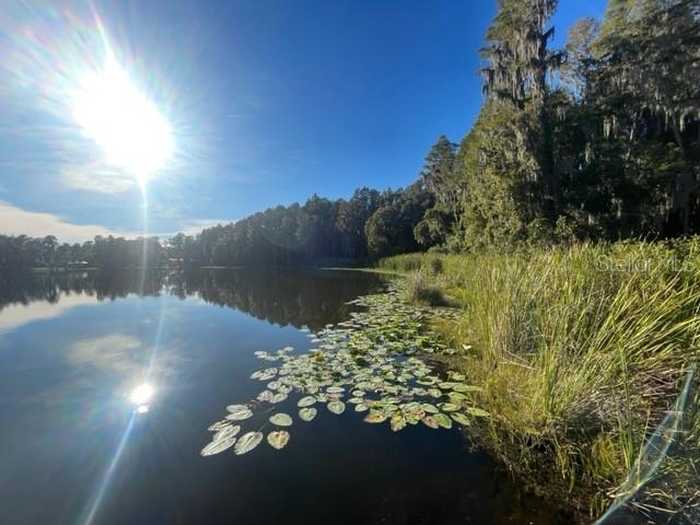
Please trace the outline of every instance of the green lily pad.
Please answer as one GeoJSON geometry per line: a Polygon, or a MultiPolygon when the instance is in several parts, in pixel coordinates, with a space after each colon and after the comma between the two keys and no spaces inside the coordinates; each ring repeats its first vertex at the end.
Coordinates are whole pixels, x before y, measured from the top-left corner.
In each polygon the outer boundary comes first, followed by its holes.
{"type": "Polygon", "coordinates": [[[345,405],[342,401],[336,400],[332,400],[334,401],[330,401],[327,405],[328,410],[335,414],[339,415],[343,413],[345,410],[345,405]]]}
{"type": "Polygon", "coordinates": [[[236,443],[234,447],[234,453],[237,455],[241,455],[245,454],[249,452],[259,445],[263,438],[263,434],[260,432],[248,432],[240,437],[236,443]]]}
{"type": "Polygon", "coordinates": [[[230,435],[222,439],[214,440],[207,445],[201,450],[200,454],[204,457],[220,453],[229,448],[236,442],[236,436],[230,435]]]}
{"type": "Polygon", "coordinates": [[[316,403],[316,398],[313,396],[307,396],[305,397],[304,397],[298,401],[297,406],[301,408],[308,407],[316,403]]]}
{"type": "Polygon", "coordinates": [[[231,405],[226,408],[230,413],[226,417],[226,419],[234,421],[238,421],[247,419],[253,416],[253,412],[247,406],[243,405],[231,405]]]}
{"type": "Polygon", "coordinates": [[[435,417],[430,415],[426,415],[426,416],[422,418],[422,422],[427,426],[430,428],[434,429],[438,429],[439,428],[439,424],[435,417]]]}
{"type": "Polygon", "coordinates": [[[406,420],[401,413],[396,413],[391,417],[390,422],[390,426],[392,431],[397,432],[405,428],[406,424],[406,420]]]}
{"type": "Polygon", "coordinates": [[[452,427],[452,421],[447,415],[440,413],[438,413],[433,416],[439,425],[440,426],[446,429],[451,429],[452,427]]]}
{"type": "Polygon", "coordinates": [[[274,448],[278,450],[284,448],[288,444],[290,437],[289,432],[285,431],[274,431],[268,434],[267,439],[268,443],[274,448]]]}
{"type": "Polygon", "coordinates": [[[270,401],[270,402],[275,404],[278,403],[282,402],[286,400],[288,396],[288,394],[283,392],[278,392],[280,393],[275,394],[270,401]]]}
{"type": "Polygon", "coordinates": [[[469,385],[461,384],[456,385],[452,388],[456,392],[463,393],[474,392],[478,392],[482,391],[482,388],[480,387],[469,385]]]}
{"type": "Polygon", "coordinates": [[[227,426],[216,432],[212,438],[213,442],[214,441],[226,438],[230,436],[235,436],[239,433],[241,429],[240,425],[233,426],[227,426]]]}
{"type": "Polygon", "coordinates": [[[470,422],[469,418],[465,415],[461,413],[452,413],[450,415],[454,421],[464,426],[469,426],[470,422]]]}
{"type": "Polygon", "coordinates": [[[269,390],[264,390],[264,391],[260,393],[257,397],[258,401],[265,402],[271,402],[274,397],[274,393],[269,390]]]}
{"type": "Polygon", "coordinates": [[[302,408],[299,412],[299,416],[303,421],[308,422],[312,421],[316,416],[318,412],[316,408],[310,407],[308,408],[302,408]]]}
{"type": "Polygon", "coordinates": [[[364,421],[368,423],[380,423],[386,421],[387,417],[385,413],[373,410],[372,410],[365,416],[364,421]]]}
{"type": "Polygon", "coordinates": [[[285,426],[283,427],[291,426],[293,423],[292,417],[285,413],[276,413],[268,419],[273,424],[279,426],[285,426]]]}
{"type": "Polygon", "coordinates": [[[467,413],[475,417],[490,417],[490,413],[482,409],[475,407],[469,407],[466,409],[467,413]]]}

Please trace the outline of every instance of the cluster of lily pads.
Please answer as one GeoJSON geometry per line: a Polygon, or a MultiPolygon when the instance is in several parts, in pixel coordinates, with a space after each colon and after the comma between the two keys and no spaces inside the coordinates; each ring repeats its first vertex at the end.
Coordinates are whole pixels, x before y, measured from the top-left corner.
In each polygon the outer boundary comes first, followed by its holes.
{"type": "MultiPolygon", "coordinates": [[[[256,399],[244,404],[229,405],[224,419],[210,426],[209,430],[215,432],[211,442],[200,451],[203,456],[219,453],[233,446],[234,453],[240,455],[251,451],[263,441],[262,426],[239,436],[242,421],[254,421],[255,413],[267,415],[280,403],[290,403],[290,395],[297,394],[296,411],[301,422],[313,422],[323,405],[332,414],[339,415],[350,409],[363,415],[364,422],[376,424],[387,422],[394,433],[419,422],[432,429],[451,429],[453,424],[468,426],[472,417],[487,417],[488,413],[473,405],[472,395],[480,389],[465,383],[465,376],[453,371],[440,372],[429,363],[432,354],[452,354],[457,351],[438,344],[428,328],[428,319],[435,311],[406,304],[401,301],[400,284],[394,283],[388,292],[364,296],[350,302],[364,309],[351,314],[351,319],[309,334],[315,348],[298,356],[290,346],[273,352],[259,351],[254,355],[271,365],[253,373],[250,378],[266,384],[256,399]]],[[[283,449],[290,441],[290,432],[284,429],[293,426],[293,416],[280,410],[269,417],[268,422],[278,429],[268,432],[267,441],[274,449],[283,449]]],[[[447,310],[438,315],[453,315],[447,310]]]]}

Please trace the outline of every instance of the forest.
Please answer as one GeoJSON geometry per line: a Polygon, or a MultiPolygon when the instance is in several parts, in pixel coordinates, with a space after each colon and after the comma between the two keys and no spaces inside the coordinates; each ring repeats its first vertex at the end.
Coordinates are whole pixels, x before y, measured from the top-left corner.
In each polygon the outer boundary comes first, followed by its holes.
{"type": "Polygon", "coordinates": [[[603,20],[581,19],[570,28],[563,50],[551,48],[554,31],[550,21],[557,7],[557,0],[499,0],[498,12],[487,31],[481,51],[484,102],[474,126],[458,144],[441,135],[429,149],[416,182],[403,189],[379,191],[362,186],[348,199],[333,200],[314,195],[303,204],[274,207],[230,224],[205,229],[195,237],[179,234],[164,242],[99,237],[83,244],[61,244],[54,238],[0,237],[0,267],[56,266],[78,261],[101,267],[160,265],[169,257],[189,266],[264,264],[318,264],[333,261],[361,261],[409,252],[430,250],[452,253],[513,249],[521,245],[544,246],[582,241],[659,240],[700,233],[700,2],[696,0],[610,0],[603,20]]]}

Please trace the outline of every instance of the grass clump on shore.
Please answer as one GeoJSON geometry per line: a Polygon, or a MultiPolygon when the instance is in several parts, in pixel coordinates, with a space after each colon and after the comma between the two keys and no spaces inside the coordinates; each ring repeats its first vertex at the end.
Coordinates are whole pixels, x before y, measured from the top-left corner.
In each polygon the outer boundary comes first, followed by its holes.
{"type": "Polygon", "coordinates": [[[420,279],[421,290],[431,286],[444,290],[463,310],[458,321],[446,321],[437,328],[453,348],[466,348],[450,365],[465,375],[467,383],[480,387],[477,404],[493,416],[474,428],[475,437],[532,486],[596,515],[601,513],[636,461],[643,443],[674,403],[687,368],[698,360],[700,327],[700,240],[671,243],[626,243],[570,246],[506,254],[444,255],[432,254],[398,256],[380,262],[382,268],[414,273],[412,279],[420,279]],[[436,258],[440,260],[440,273],[429,270],[436,258]]]}
{"type": "Polygon", "coordinates": [[[447,306],[450,304],[439,286],[431,285],[431,279],[422,271],[418,271],[410,274],[407,278],[406,298],[408,302],[428,306],[447,306]]]}

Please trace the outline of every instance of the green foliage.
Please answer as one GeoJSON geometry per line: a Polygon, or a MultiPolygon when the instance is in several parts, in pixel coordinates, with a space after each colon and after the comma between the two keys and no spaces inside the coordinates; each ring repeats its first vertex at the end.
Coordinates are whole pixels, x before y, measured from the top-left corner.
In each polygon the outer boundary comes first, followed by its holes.
{"type": "Polygon", "coordinates": [[[15,236],[0,235],[0,270],[9,271],[28,271],[34,268],[80,268],[88,266],[109,269],[120,269],[145,266],[158,267],[167,263],[167,254],[157,237],[131,239],[109,236],[96,236],[94,241],[87,241],[82,244],[60,243],[52,234],[43,238],[32,238],[25,235],[15,236]]]}
{"type": "MultiPolygon", "coordinates": [[[[438,285],[463,307],[460,320],[440,322],[439,327],[450,347],[467,349],[450,361],[477,390],[477,404],[492,415],[489,419],[473,425],[470,431],[519,474],[554,497],[571,502],[598,514],[608,503],[607,495],[623,482],[648,432],[660,422],[674,402],[688,366],[700,359],[700,315],[699,263],[700,239],[665,244],[637,242],[526,249],[511,254],[493,253],[441,256],[445,273],[431,279],[421,270],[412,277],[422,288],[438,285]]],[[[405,255],[381,261],[381,267],[401,269],[422,267],[432,254],[405,255]]]]}
{"type": "Polygon", "coordinates": [[[417,250],[419,246],[414,235],[414,229],[434,203],[432,195],[423,188],[421,184],[416,183],[400,193],[395,195],[383,206],[378,209],[367,221],[365,229],[369,254],[374,257],[382,257],[417,250]]]}
{"type": "Polygon", "coordinates": [[[440,288],[430,284],[430,280],[423,271],[419,271],[413,273],[408,276],[405,299],[411,303],[428,306],[447,306],[449,303],[440,288]]]}

